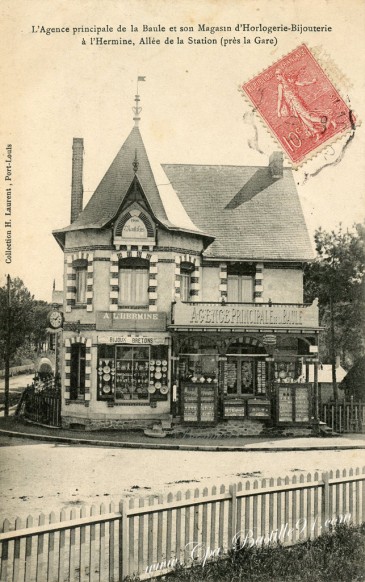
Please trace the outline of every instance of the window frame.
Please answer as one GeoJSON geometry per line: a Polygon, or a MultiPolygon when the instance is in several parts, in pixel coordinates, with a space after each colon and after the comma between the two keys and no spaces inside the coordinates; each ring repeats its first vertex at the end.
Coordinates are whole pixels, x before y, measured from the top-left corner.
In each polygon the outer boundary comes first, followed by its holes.
{"type": "Polygon", "coordinates": [[[79,342],[71,344],[70,373],[70,400],[85,400],[86,384],[86,344],[79,342]]]}
{"type": "Polygon", "coordinates": [[[85,305],[87,302],[87,290],[88,268],[88,263],[87,259],[77,259],[73,261],[72,266],[74,271],[75,281],[75,301],[76,305],[85,305]]]}
{"type": "Polygon", "coordinates": [[[255,269],[254,265],[242,263],[236,263],[227,265],[227,301],[234,303],[253,303],[255,295],[255,269]],[[230,283],[232,283],[236,281],[236,285],[235,297],[232,297],[232,286],[230,290],[230,283]],[[247,282],[250,282],[250,289],[249,294],[246,294],[247,282]]]}
{"type": "Polygon", "coordinates": [[[192,274],[195,269],[195,265],[189,262],[182,262],[180,265],[180,300],[183,302],[189,302],[191,298],[191,294],[192,274]],[[183,285],[183,280],[186,285],[183,285]]]}
{"type": "Polygon", "coordinates": [[[118,279],[118,304],[122,307],[148,307],[149,301],[149,262],[147,259],[129,258],[119,260],[118,279]],[[137,291],[142,290],[145,285],[145,293],[139,301],[137,298],[137,291]],[[130,280],[123,285],[123,271],[129,275],[130,280]],[[145,280],[139,287],[138,278],[139,273],[143,274],[145,280]],[[127,295],[131,299],[125,298],[127,295]],[[123,296],[123,291],[125,295],[123,296]]]}
{"type": "Polygon", "coordinates": [[[250,275],[237,275],[233,274],[231,275],[227,275],[227,294],[228,302],[245,303],[249,303],[253,302],[254,298],[254,276],[250,275]],[[237,281],[237,299],[230,298],[229,281],[237,281]],[[251,285],[250,298],[245,296],[244,281],[250,281],[251,285]]]}

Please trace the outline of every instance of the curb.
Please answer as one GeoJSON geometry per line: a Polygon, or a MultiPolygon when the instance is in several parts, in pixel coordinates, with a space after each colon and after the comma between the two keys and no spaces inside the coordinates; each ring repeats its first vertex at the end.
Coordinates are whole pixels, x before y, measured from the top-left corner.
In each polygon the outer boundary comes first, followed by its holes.
{"type": "Polygon", "coordinates": [[[206,451],[210,452],[217,451],[229,451],[234,452],[238,451],[245,452],[286,452],[324,450],[361,450],[365,449],[365,445],[343,445],[288,447],[260,447],[240,445],[205,445],[157,443],[132,442],[100,440],[99,441],[82,438],[65,437],[53,435],[42,435],[5,430],[0,430],[0,435],[7,436],[13,438],[21,438],[55,443],[119,448],[165,450],[200,451],[206,451]]]}

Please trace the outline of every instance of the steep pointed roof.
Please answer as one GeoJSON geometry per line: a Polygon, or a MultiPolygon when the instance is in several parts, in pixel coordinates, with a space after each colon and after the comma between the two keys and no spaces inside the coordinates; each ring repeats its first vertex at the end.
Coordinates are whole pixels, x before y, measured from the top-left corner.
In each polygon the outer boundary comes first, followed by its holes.
{"type": "MultiPolygon", "coordinates": [[[[65,228],[53,231],[56,238],[59,242],[64,233],[77,230],[102,228],[108,224],[117,214],[136,175],[145,195],[152,212],[156,220],[168,229],[181,230],[204,236],[208,236],[201,231],[186,217],[185,224],[172,223],[167,214],[164,203],[161,198],[159,188],[156,183],[154,172],[151,167],[138,125],[134,126],[88,203],[75,221],[65,228]],[[138,168],[135,175],[133,167],[133,160],[138,159],[138,168]]],[[[166,175],[163,182],[168,182],[166,175]]]]}

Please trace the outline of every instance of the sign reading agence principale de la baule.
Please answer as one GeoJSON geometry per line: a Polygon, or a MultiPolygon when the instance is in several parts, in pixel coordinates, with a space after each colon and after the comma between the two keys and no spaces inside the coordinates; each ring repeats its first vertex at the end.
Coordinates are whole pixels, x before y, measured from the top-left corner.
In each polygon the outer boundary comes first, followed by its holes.
{"type": "Polygon", "coordinates": [[[183,303],[177,302],[174,307],[173,325],[177,326],[202,327],[234,327],[277,328],[313,328],[318,327],[318,309],[317,304],[307,305],[299,305],[283,304],[277,305],[259,304],[255,305],[233,304],[221,305],[217,304],[201,303],[197,304],[191,303],[183,303]]]}

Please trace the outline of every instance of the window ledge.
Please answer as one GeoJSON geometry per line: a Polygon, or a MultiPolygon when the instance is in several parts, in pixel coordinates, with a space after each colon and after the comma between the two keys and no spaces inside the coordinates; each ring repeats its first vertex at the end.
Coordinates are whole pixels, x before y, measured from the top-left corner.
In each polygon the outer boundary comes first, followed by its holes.
{"type": "Polygon", "coordinates": [[[85,400],[73,399],[65,399],[65,405],[76,404],[80,405],[84,405],[85,407],[89,407],[89,405],[90,401],[85,400]]]}
{"type": "Polygon", "coordinates": [[[148,310],[149,306],[148,304],[142,305],[128,305],[118,304],[118,308],[120,309],[133,310],[148,310]]]}
{"type": "Polygon", "coordinates": [[[116,406],[150,406],[150,402],[148,401],[144,401],[142,402],[138,401],[134,401],[128,400],[130,401],[120,402],[114,402],[113,405],[116,406]]]}

